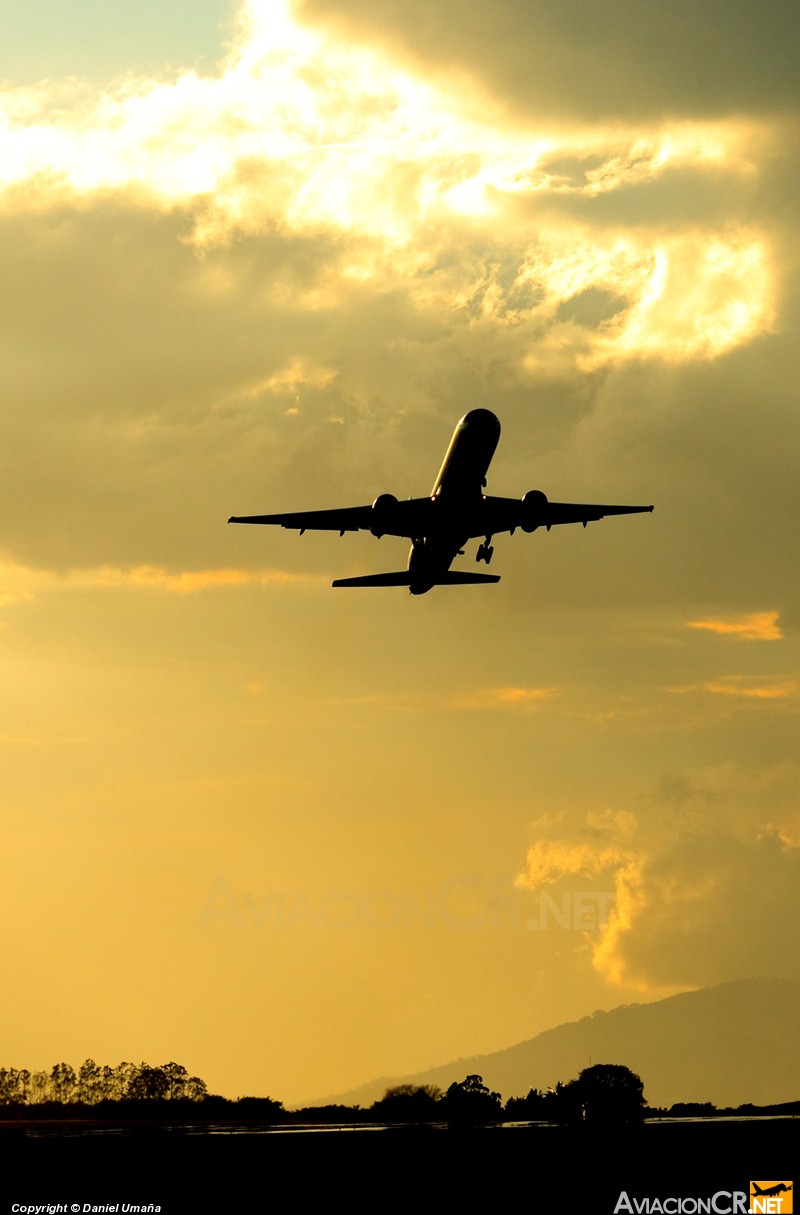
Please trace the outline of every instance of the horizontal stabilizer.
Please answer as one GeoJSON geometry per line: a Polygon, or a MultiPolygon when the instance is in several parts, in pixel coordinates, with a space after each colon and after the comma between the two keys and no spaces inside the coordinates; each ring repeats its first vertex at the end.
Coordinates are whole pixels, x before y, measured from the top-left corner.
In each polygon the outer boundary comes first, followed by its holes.
{"type": "Polygon", "coordinates": [[[447,571],[436,580],[436,585],[476,584],[489,583],[496,583],[500,581],[500,576],[487,574],[475,573],[464,571],[447,571]]]}
{"type": "MultiPolygon", "coordinates": [[[[368,587],[391,586],[411,586],[411,574],[407,570],[333,580],[332,587],[368,587]]],[[[493,583],[499,582],[501,576],[461,571],[446,571],[439,576],[433,585],[443,585],[493,583]]]]}

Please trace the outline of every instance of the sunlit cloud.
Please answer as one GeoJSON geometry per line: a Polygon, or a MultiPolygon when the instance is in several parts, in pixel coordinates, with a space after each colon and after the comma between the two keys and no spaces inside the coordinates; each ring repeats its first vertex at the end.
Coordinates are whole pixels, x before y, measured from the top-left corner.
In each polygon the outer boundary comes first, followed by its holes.
{"type": "Polygon", "coordinates": [[[618,323],[610,322],[593,350],[581,361],[588,368],[617,357],[633,356],[675,359],[716,357],[757,333],[771,328],[774,320],[769,302],[771,273],[766,245],[755,233],[740,230],[722,239],[701,232],[657,243],[653,248],[650,274],[632,305],[618,323]]]}
{"type": "Polygon", "coordinates": [[[417,712],[468,711],[534,711],[559,694],[559,688],[517,688],[516,687],[479,689],[452,694],[395,692],[390,691],[356,695],[338,699],[337,703],[353,706],[396,708],[417,712]]]}
{"type": "Polygon", "coordinates": [[[775,923],[795,924],[799,913],[797,874],[800,861],[800,817],[797,810],[798,766],[791,763],[756,769],[732,763],[662,778],[645,815],[608,811],[591,815],[569,835],[561,822],[539,821],[541,837],[528,850],[524,871],[516,879],[517,888],[535,890],[543,886],[567,889],[572,882],[590,880],[595,888],[613,891],[605,921],[589,931],[593,968],[611,984],[655,994],[667,987],[699,985],[713,973],[717,980],[748,975],[768,958],[778,973],[790,962],[796,967],[796,937],[775,932],[775,923]],[[546,833],[555,828],[560,833],[551,839],[546,833]]]}
{"type": "Polygon", "coordinates": [[[738,617],[713,617],[687,622],[687,627],[709,631],[724,636],[728,636],[743,640],[781,640],[784,635],[778,622],[779,611],[766,611],[746,614],[738,617]]]}
{"type": "Polygon", "coordinates": [[[186,72],[170,82],[138,80],[94,96],[79,84],[51,84],[0,94],[0,206],[10,211],[120,195],[142,207],[187,211],[197,249],[264,232],[348,237],[335,271],[302,298],[308,308],[334,302],[343,284],[375,280],[403,288],[420,309],[447,310],[465,325],[521,326],[530,333],[529,367],[565,357],[585,370],[633,357],[678,360],[714,357],[773,328],[774,294],[769,244],[761,231],[732,223],[723,228],[596,227],[565,220],[550,205],[568,196],[591,198],[647,186],[679,170],[713,174],[717,182],[758,174],[760,149],[768,142],[763,127],[740,119],[652,129],[520,130],[475,118],[473,105],[396,65],[389,53],[301,23],[290,3],[250,0],[241,9],[237,38],[218,76],[186,72]],[[577,323],[560,312],[589,292],[602,292],[614,303],[612,316],[577,323]]]}
{"type": "Polygon", "coordinates": [[[667,690],[673,693],[680,694],[700,692],[729,697],[760,701],[771,701],[793,699],[800,695],[800,681],[793,678],[782,678],[777,680],[765,681],[763,677],[739,675],[731,675],[719,679],[684,685],[674,685],[667,690]]]}
{"type": "Polygon", "coordinates": [[[2,560],[0,564],[0,608],[29,601],[34,598],[37,588],[42,585],[45,575],[9,560],[2,560]]]}
{"type": "Polygon", "coordinates": [[[512,710],[533,711],[559,694],[559,689],[552,687],[501,687],[483,689],[457,694],[451,702],[456,709],[471,710],[512,710]]]}
{"type": "MultiPolygon", "coordinates": [[[[216,407],[222,411],[231,406],[261,402],[265,396],[299,398],[299,392],[304,388],[324,389],[336,378],[337,372],[329,368],[315,365],[308,360],[299,357],[291,359],[289,363],[269,376],[239,387],[216,407]]],[[[295,406],[289,406],[285,412],[290,415],[299,412],[295,406]]]]}
{"type": "Polygon", "coordinates": [[[78,589],[94,589],[103,590],[126,589],[154,591],[183,596],[216,589],[295,584],[308,580],[310,576],[279,570],[243,570],[232,568],[171,571],[159,566],[144,565],[126,569],[111,566],[69,571],[64,575],[3,562],[0,566],[0,608],[30,601],[41,595],[78,589]]]}
{"type": "MultiPolygon", "coordinates": [[[[593,948],[592,959],[594,968],[612,983],[619,984],[631,981],[626,962],[620,949],[626,934],[632,930],[637,914],[646,904],[645,884],[640,861],[634,856],[614,869],[614,900],[608,917],[593,948]]],[[[651,985],[636,978],[634,985],[643,991],[649,990],[651,985]]]]}
{"type": "Polygon", "coordinates": [[[185,595],[211,589],[293,583],[302,580],[302,576],[278,570],[260,571],[248,571],[236,569],[216,569],[183,571],[172,573],[160,567],[144,565],[127,570],[108,567],[67,578],[67,582],[78,582],[82,585],[101,588],[122,587],[162,591],[172,594],[185,595]]]}
{"type": "Polygon", "coordinates": [[[743,676],[731,676],[724,680],[712,681],[705,685],[706,690],[714,694],[760,700],[778,700],[797,697],[800,686],[797,680],[789,679],[767,684],[759,682],[750,682],[743,676]]]}
{"type": "Polygon", "coordinates": [[[565,876],[595,877],[602,873],[612,871],[621,863],[625,863],[629,858],[624,850],[613,844],[596,846],[590,842],[561,840],[538,840],[527,852],[525,873],[517,879],[516,886],[534,888],[542,883],[550,884],[565,876]]]}
{"type": "MultiPolygon", "coordinates": [[[[556,884],[566,878],[601,878],[613,886],[613,899],[606,919],[598,928],[592,943],[592,962],[595,969],[614,985],[628,982],[627,969],[620,947],[625,935],[632,930],[637,912],[646,904],[641,857],[628,846],[609,840],[605,842],[560,839],[538,841],[528,851],[525,871],[514,881],[517,888],[536,890],[539,886],[556,884]]],[[[632,823],[630,817],[609,815],[599,825],[597,819],[593,824],[595,828],[601,825],[611,837],[620,830],[624,837],[630,836],[632,823]]],[[[633,985],[644,989],[644,985],[637,982],[633,985]]]]}

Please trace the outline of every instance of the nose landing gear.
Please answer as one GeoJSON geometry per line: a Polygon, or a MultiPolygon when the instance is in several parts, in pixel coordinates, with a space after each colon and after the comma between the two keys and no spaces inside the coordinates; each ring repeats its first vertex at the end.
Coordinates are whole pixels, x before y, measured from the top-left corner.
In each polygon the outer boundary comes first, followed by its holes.
{"type": "Polygon", "coordinates": [[[494,550],[490,542],[492,538],[489,534],[483,543],[480,544],[477,550],[476,557],[477,562],[483,561],[488,565],[491,561],[494,550]]]}

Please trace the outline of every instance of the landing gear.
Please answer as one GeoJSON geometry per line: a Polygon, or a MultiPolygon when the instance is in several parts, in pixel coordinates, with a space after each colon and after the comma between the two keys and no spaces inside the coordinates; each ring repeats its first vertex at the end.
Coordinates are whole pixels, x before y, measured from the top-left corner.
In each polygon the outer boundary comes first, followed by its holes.
{"type": "Polygon", "coordinates": [[[484,542],[480,544],[477,550],[476,557],[477,562],[483,561],[488,565],[491,561],[494,550],[490,542],[493,537],[487,536],[484,542]]]}

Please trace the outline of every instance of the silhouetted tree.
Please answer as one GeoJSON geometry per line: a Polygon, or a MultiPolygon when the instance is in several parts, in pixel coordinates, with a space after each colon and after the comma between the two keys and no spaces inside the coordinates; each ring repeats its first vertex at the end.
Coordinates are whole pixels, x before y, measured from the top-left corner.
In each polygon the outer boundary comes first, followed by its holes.
{"type": "Polygon", "coordinates": [[[30,1081],[28,1091],[27,1102],[31,1104],[41,1104],[53,1099],[53,1086],[51,1081],[51,1077],[46,1071],[37,1071],[30,1074],[30,1081]]]}
{"type": "Polygon", "coordinates": [[[645,1105],[642,1080],[628,1068],[622,1065],[598,1064],[582,1071],[577,1080],[565,1087],[571,1090],[570,1097],[576,1099],[584,1121],[595,1123],[621,1123],[638,1122],[643,1118],[645,1105]]]}
{"type": "Polygon", "coordinates": [[[554,1088],[548,1090],[544,1095],[545,1120],[565,1125],[583,1120],[583,1099],[578,1080],[572,1080],[566,1083],[557,1082],[554,1088]]]}
{"type": "Polygon", "coordinates": [[[525,1097],[513,1097],[508,1099],[505,1106],[505,1115],[508,1120],[548,1121],[549,1105],[548,1094],[531,1088],[525,1097]]]}
{"type": "Polygon", "coordinates": [[[278,1122],[285,1119],[286,1113],[282,1102],[267,1097],[261,1098],[250,1096],[240,1097],[236,1102],[236,1112],[250,1118],[256,1118],[260,1121],[269,1122],[278,1122]]]}
{"type": "Polygon", "coordinates": [[[195,1102],[204,1101],[208,1096],[207,1085],[200,1077],[188,1077],[185,1082],[182,1096],[185,1099],[195,1102]]]}
{"type": "Polygon", "coordinates": [[[74,1070],[70,1064],[60,1063],[54,1066],[50,1074],[50,1093],[51,1099],[63,1104],[72,1101],[75,1097],[77,1085],[77,1078],[74,1070]]]}
{"type": "Polygon", "coordinates": [[[167,1098],[169,1087],[169,1081],[163,1069],[159,1067],[155,1068],[143,1063],[140,1067],[130,1086],[128,1096],[134,1099],[157,1100],[163,1100],[167,1098]]]}
{"type": "Polygon", "coordinates": [[[441,1090],[432,1085],[420,1086],[402,1084],[386,1090],[383,1097],[374,1103],[370,1112],[378,1119],[390,1122],[422,1122],[435,1120],[442,1115],[439,1109],[441,1090]]]}
{"type": "Polygon", "coordinates": [[[186,1068],[173,1062],[169,1062],[160,1069],[165,1075],[167,1086],[165,1094],[166,1099],[175,1100],[185,1096],[186,1087],[190,1079],[186,1068]]]}
{"type": "Polygon", "coordinates": [[[78,1099],[85,1104],[94,1104],[103,1097],[103,1073],[93,1059],[89,1058],[81,1066],[78,1073],[78,1099]]]}
{"type": "Polygon", "coordinates": [[[126,1061],[122,1061],[113,1070],[110,1078],[111,1092],[107,1094],[112,1100],[123,1100],[133,1095],[131,1091],[139,1072],[138,1066],[126,1061]]]}
{"type": "Polygon", "coordinates": [[[11,1069],[13,1077],[15,1097],[12,1099],[23,1103],[29,1100],[31,1093],[31,1072],[27,1069],[11,1069]]]}
{"type": "Polygon", "coordinates": [[[451,1083],[441,1101],[444,1117],[450,1122],[466,1124],[476,1124],[497,1121],[502,1117],[502,1107],[500,1094],[489,1090],[480,1075],[474,1074],[467,1076],[464,1081],[451,1083]]]}

